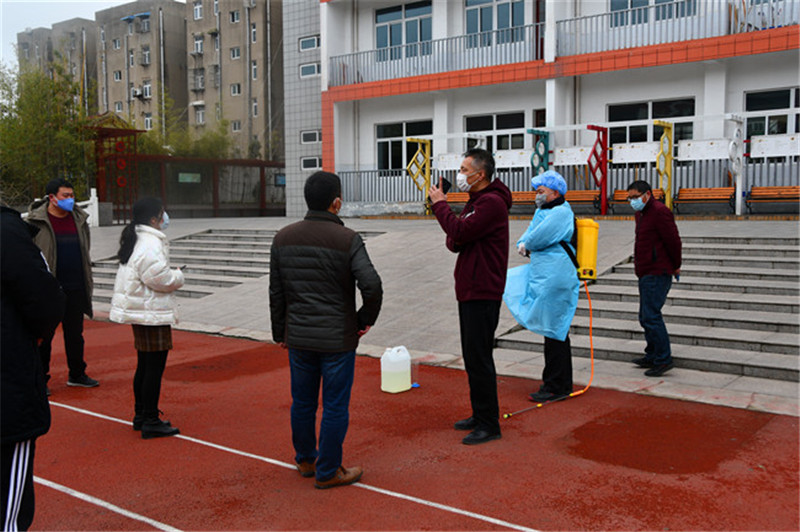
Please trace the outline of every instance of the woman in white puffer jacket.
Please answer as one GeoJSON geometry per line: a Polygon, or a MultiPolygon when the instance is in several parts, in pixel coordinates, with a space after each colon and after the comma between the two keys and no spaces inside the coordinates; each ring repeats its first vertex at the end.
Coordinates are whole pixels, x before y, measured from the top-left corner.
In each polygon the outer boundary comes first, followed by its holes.
{"type": "Polygon", "coordinates": [[[141,431],[144,439],[178,434],[179,430],[168,422],[159,419],[158,405],[162,379],[168,353],[172,346],[171,325],[177,323],[176,306],[173,293],[184,284],[184,276],[181,270],[169,268],[169,246],[164,232],[169,220],[158,198],[149,197],[138,200],[133,206],[132,222],[123,229],[118,256],[120,264],[116,277],[110,313],[110,321],[132,324],[135,345],[138,355],[137,367],[133,382],[135,404],[134,429],[141,431]]]}

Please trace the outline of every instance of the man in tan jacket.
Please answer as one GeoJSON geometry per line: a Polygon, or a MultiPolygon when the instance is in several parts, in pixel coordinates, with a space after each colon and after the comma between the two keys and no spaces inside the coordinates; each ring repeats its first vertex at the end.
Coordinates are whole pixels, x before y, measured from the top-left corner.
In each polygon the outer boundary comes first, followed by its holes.
{"type": "MultiPolygon", "coordinates": [[[[90,254],[90,233],[87,221],[89,215],[74,202],[74,186],[65,179],[53,179],[46,185],[46,197],[31,203],[27,221],[39,229],[34,241],[42,251],[52,273],[58,280],[67,297],[62,326],[67,362],[69,369],[68,386],[95,387],[99,385],[98,381],[87,376],[84,358],[83,315],[92,316],[92,300],[93,284],[90,254]]],[[[52,335],[41,340],[40,351],[45,377],[49,381],[52,335]]]]}

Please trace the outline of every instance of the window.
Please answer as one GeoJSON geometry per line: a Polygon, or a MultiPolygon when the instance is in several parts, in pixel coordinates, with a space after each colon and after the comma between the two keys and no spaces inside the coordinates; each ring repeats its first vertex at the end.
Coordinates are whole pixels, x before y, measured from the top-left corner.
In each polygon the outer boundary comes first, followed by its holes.
{"type": "Polygon", "coordinates": [[[141,64],[144,65],[149,65],[151,62],[151,57],[150,50],[149,46],[144,46],[142,47],[141,56],[141,64]]]}
{"type": "Polygon", "coordinates": [[[144,128],[145,130],[149,130],[153,129],[153,124],[152,113],[145,113],[144,116],[144,128]]]}
{"type": "Polygon", "coordinates": [[[203,18],[203,9],[202,0],[195,0],[193,3],[193,16],[194,20],[199,20],[203,18]]]}
{"type": "Polygon", "coordinates": [[[219,13],[219,0],[214,0],[213,4],[213,8],[214,12],[215,15],[219,13]]]}
{"type": "Polygon", "coordinates": [[[610,9],[611,13],[610,22],[611,27],[616,27],[631,24],[642,24],[648,22],[648,10],[649,0],[610,0],[610,9]]]}
{"type": "Polygon", "coordinates": [[[229,14],[230,23],[238,23],[240,20],[240,14],[239,10],[234,10],[236,11],[231,11],[229,14]]]}
{"type": "Polygon", "coordinates": [[[115,82],[119,82],[122,81],[122,71],[120,70],[118,70],[113,72],[113,79],[115,82]]]}
{"type": "Polygon", "coordinates": [[[148,18],[142,18],[140,24],[140,32],[142,33],[146,33],[150,31],[150,19],[148,18]]]}
{"type": "Polygon", "coordinates": [[[258,115],[258,101],[257,99],[253,99],[252,102],[252,115],[253,117],[257,117],[258,115]]]}
{"type": "MultiPolygon", "coordinates": [[[[649,122],[654,119],[665,119],[673,123],[673,143],[676,155],[679,140],[693,139],[693,121],[677,121],[676,118],[693,116],[695,112],[695,103],[694,98],[681,99],[643,102],[615,105],[609,105],[608,110],[609,122],[632,121],[640,120],[649,122]]],[[[661,126],[653,126],[651,131],[648,124],[609,127],[609,142],[612,147],[614,144],[658,141],[664,130],[661,126]]]]}
{"type": "Polygon", "coordinates": [[[230,50],[230,55],[232,60],[239,59],[241,56],[241,52],[240,47],[232,47],[230,50]]]}
{"type": "Polygon", "coordinates": [[[236,96],[241,95],[241,84],[239,83],[235,83],[230,85],[230,91],[232,96],[236,96]]]}
{"type": "Polygon", "coordinates": [[[204,68],[197,68],[199,69],[194,69],[193,74],[194,79],[193,90],[203,90],[205,83],[204,68]]]}
{"type": "MultiPolygon", "coordinates": [[[[104,28],[101,28],[100,31],[100,40],[101,42],[105,42],[105,32],[104,28]]],[[[26,47],[27,49],[27,46],[26,47]]]]}
{"type": "Polygon", "coordinates": [[[194,45],[193,52],[196,54],[203,54],[204,48],[204,37],[201,33],[200,35],[194,35],[194,45]]]}
{"type": "Polygon", "coordinates": [[[205,124],[205,107],[203,106],[196,106],[195,109],[195,121],[197,125],[200,125],[205,124]]]}
{"type": "Polygon", "coordinates": [[[322,168],[322,161],[321,157],[304,157],[300,159],[300,165],[302,170],[317,170],[322,168]]]}
{"type": "MultiPolygon", "coordinates": [[[[514,112],[465,117],[465,132],[479,134],[486,137],[486,149],[491,152],[498,150],[523,149],[525,136],[524,121],[524,112],[514,112]]],[[[474,139],[467,139],[467,149],[475,147],[479,141],[474,139]]]]}
{"type": "Polygon", "coordinates": [[[253,43],[257,42],[257,27],[256,23],[251,23],[251,28],[250,32],[251,42],[253,43]]]}
{"type": "Polygon", "coordinates": [[[320,35],[311,36],[300,38],[298,42],[299,51],[302,52],[318,48],[320,47],[320,35]]]}
{"type": "Polygon", "coordinates": [[[123,102],[121,101],[118,101],[114,102],[114,109],[116,113],[122,113],[123,111],[123,102]]]}
{"type": "Polygon", "coordinates": [[[144,79],[142,88],[143,98],[148,99],[152,98],[152,85],[150,80],[145,80],[144,79]]]}
{"type": "Polygon", "coordinates": [[[132,100],[140,96],[141,96],[141,91],[132,84],[129,85],[129,90],[130,100],[132,100]]]}
{"type": "Polygon", "coordinates": [[[377,61],[400,59],[405,53],[405,57],[413,57],[419,55],[428,55],[432,52],[430,44],[432,37],[432,4],[431,0],[427,0],[375,10],[376,45],[378,49],[377,61]]]}
{"type": "Polygon", "coordinates": [[[121,40],[117,38],[118,39],[113,39],[112,43],[112,47],[114,50],[118,50],[121,49],[121,40]]]}
{"type": "Polygon", "coordinates": [[[798,118],[795,119],[794,130],[792,132],[789,117],[785,110],[792,107],[800,106],[798,99],[798,89],[786,89],[758,92],[745,93],[745,111],[752,112],[763,112],[763,116],[748,116],[746,120],[746,138],[750,139],[753,135],[771,135],[793,133],[798,132],[798,118]]]}
{"type": "Polygon", "coordinates": [[[251,60],[251,76],[253,80],[257,80],[258,79],[257,72],[257,61],[253,60],[252,62],[251,60]]]}
{"type": "Polygon", "coordinates": [[[468,38],[467,47],[486,46],[522,41],[524,37],[522,26],[524,25],[524,0],[466,0],[466,25],[468,38]]]}
{"type": "Polygon", "coordinates": [[[128,22],[127,29],[127,31],[128,35],[132,35],[134,32],[134,27],[133,22],[128,22]]]}
{"type": "Polygon", "coordinates": [[[376,125],[378,170],[403,170],[418,148],[415,143],[406,143],[406,136],[432,135],[432,120],[404,122],[376,125]]]}
{"type": "Polygon", "coordinates": [[[312,144],[321,142],[321,130],[309,130],[305,131],[300,131],[300,138],[301,144],[312,144]]]}
{"type": "Polygon", "coordinates": [[[217,33],[215,36],[214,34],[214,45],[215,51],[218,51],[220,48],[220,37],[217,33]]]}
{"type": "Polygon", "coordinates": [[[129,66],[132,67],[135,65],[135,54],[133,50],[129,50],[129,66]]]}
{"type": "Polygon", "coordinates": [[[300,65],[300,77],[303,78],[317,76],[321,74],[321,68],[320,63],[308,63],[300,65]]]}
{"type": "Polygon", "coordinates": [[[237,120],[235,120],[231,122],[232,132],[237,132],[241,131],[241,121],[237,120]]]}

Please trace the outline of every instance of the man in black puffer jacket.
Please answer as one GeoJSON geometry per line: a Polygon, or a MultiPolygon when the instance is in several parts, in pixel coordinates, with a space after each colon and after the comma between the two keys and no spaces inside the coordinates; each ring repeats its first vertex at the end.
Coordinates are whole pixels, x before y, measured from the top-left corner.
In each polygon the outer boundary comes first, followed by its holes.
{"type": "Polygon", "coordinates": [[[270,308],[273,341],[289,348],[292,399],[291,416],[292,435],[298,472],[305,477],[316,476],[316,487],[322,489],[350,484],[359,480],[362,474],[361,467],[342,468],[342,445],[348,428],[350,394],[354,376],[355,352],[359,339],[377,320],[382,301],[381,279],[373,267],[360,234],[344,227],[337,215],[342,206],[340,178],[331,172],[316,172],[306,180],[304,192],[309,210],[304,220],[288,226],[278,232],[272,243],[270,265],[270,308]],[[317,450],[316,423],[320,381],[323,386],[323,413],[317,450]],[[360,290],[364,305],[356,309],[355,286],[360,290]]]}
{"type": "Polygon", "coordinates": [[[51,274],[39,249],[33,242],[31,233],[39,230],[22,221],[18,212],[6,207],[0,207],[0,277],[2,285],[0,293],[1,306],[0,313],[0,430],[2,442],[2,486],[3,530],[27,530],[32,523],[34,512],[33,467],[35,440],[49,430],[51,420],[44,373],[37,346],[38,340],[52,334],[62,317],[65,306],[65,297],[55,277],[51,274]]]}

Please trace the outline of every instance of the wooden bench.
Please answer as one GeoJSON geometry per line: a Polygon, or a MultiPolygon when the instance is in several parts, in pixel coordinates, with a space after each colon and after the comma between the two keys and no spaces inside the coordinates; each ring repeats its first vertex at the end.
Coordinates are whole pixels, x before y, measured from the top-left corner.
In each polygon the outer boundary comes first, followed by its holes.
{"type": "MultiPolygon", "coordinates": [[[[566,201],[573,205],[590,205],[594,208],[595,212],[599,212],[600,206],[600,190],[568,190],[565,196],[566,201]]],[[[537,191],[512,191],[512,201],[514,205],[534,205],[537,191]]],[[[453,204],[465,204],[469,199],[469,193],[461,192],[451,192],[447,194],[447,202],[453,204]]]]}
{"type": "Polygon", "coordinates": [[[565,195],[566,201],[572,205],[587,205],[592,206],[594,212],[599,214],[601,206],[600,190],[568,190],[565,195]]]}
{"type": "Polygon", "coordinates": [[[765,186],[761,187],[753,187],[748,193],[746,199],[747,210],[752,213],[754,203],[788,203],[786,202],[800,203],[800,186],[765,186]]]}
{"type": "MultiPolygon", "coordinates": [[[[609,202],[609,206],[612,212],[615,212],[615,207],[621,205],[628,205],[628,191],[625,189],[616,189],[613,195],[609,202]]],[[[665,200],[665,195],[663,189],[652,189],[652,194],[655,199],[663,203],[665,200]]]]}
{"type": "Polygon", "coordinates": [[[695,188],[687,188],[685,187],[680,189],[674,198],[673,203],[675,213],[679,212],[679,206],[687,204],[727,204],[732,212],[734,208],[734,187],[695,188]]]}

